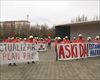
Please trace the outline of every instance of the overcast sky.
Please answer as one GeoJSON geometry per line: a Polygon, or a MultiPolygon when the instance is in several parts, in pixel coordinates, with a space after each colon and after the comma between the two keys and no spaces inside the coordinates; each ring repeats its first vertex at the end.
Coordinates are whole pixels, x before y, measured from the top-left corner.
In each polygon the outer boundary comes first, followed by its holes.
{"type": "Polygon", "coordinates": [[[31,21],[31,24],[47,24],[51,26],[53,25],[64,24],[69,23],[71,19],[72,19],[80,15],[81,17],[83,14],[89,17],[89,19],[92,19],[94,15],[95,16],[99,16],[100,12],[99,10],[100,4],[99,5],[100,1],[98,0],[90,0],[86,1],[82,0],[81,2],[81,0],[77,0],[73,1],[74,0],[64,1],[65,0],[61,1],[62,0],[56,1],[45,1],[47,0],[41,1],[30,1],[32,0],[28,1],[19,1],[15,0],[15,1],[10,0],[8,1],[4,0],[4,1],[2,0],[0,3],[1,4],[0,7],[1,8],[0,11],[0,16],[1,14],[0,19],[1,21],[10,20],[23,20],[27,19],[27,14],[29,14],[29,21],[31,21]]]}

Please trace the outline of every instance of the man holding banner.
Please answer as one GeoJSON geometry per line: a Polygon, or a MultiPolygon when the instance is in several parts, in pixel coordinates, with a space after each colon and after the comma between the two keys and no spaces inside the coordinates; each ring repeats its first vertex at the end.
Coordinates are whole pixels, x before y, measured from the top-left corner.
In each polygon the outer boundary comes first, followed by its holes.
{"type": "MultiPolygon", "coordinates": [[[[30,36],[29,37],[29,38],[27,42],[30,43],[34,43],[35,44],[36,43],[35,40],[32,35],[30,36]]],[[[35,61],[32,61],[32,63],[35,63],[35,61]]],[[[27,63],[29,64],[29,60],[27,63]]]]}
{"type": "MultiPolygon", "coordinates": [[[[5,43],[15,43],[15,41],[14,37],[10,37],[12,38],[8,37],[8,38],[2,41],[5,43]]],[[[15,67],[16,65],[15,60],[11,60],[13,61],[7,65],[11,66],[13,64],[15,67]]]]}
{"type": "Polygon", "coordinates": [[[57,45],[62,43],[61,38],[59,37],[57,37],[55,41],[55,47],[56,57],[56,61],[58,61],[58,56],[57,49],[57,45]]]}
{"type": "Polygon", "coordinates": [[[48,46],[48,48],[52,49],[51,48],[51,37],[49,35],[47,40],[48,46]]]}

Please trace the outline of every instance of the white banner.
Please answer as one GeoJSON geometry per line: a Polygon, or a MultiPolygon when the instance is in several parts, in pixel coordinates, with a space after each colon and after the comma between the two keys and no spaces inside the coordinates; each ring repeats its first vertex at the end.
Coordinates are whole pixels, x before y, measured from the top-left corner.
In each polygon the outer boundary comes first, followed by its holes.
{"type": "Polygon", "coordinates": [[[0,43],[0,64],[6,64],[15,62],[17,62],[15,63],[20,62],[35,61],[39,61],[38,52],[38,50],[36,44],[28,43],[0,43]]]}
{"type": "Polygon", "coordinates": [[[38,50],[39,51],[47,51],[47,44],[45,43],[39,43],[37,44],[38,50]]]}
{"type": "Polygon", "coordinates": [[[58,60],[68,60],[73,59],[86,58],[88,57],[88,45],[86,44],[70,43],[68,44],[58,44],[57,47],[57,54],[58,60]]]}

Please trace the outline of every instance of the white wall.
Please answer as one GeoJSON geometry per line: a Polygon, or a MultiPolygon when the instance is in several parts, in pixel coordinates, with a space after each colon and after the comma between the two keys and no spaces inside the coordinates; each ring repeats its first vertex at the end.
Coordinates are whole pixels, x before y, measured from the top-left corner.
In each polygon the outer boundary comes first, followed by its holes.
{"type": "Polygon", "coordinates": [[[71,34],[70,32],[71,36],[71,40],[74,36],[77,37],[79,35],[77,34],[81,34],[79,33],[84,34],[82,35],[86,38],[89,36],[93,38],[94,40],[95,36],[99,35],[100,37],[100,24],[86,24],[84,25],[75,25],[73,26],[72,24],[71,29],[71,34]]]}

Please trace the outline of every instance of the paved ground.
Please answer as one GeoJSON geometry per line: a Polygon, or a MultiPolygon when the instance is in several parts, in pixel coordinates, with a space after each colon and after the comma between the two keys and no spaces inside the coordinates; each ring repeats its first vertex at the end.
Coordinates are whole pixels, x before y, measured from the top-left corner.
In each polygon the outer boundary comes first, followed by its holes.
{"type": "Polygon", "coordinates": [[[39,54],[40,60],[40,62],[38,62],[35,64],[29,64],[29,65],[25,63],[18,64],[17,66],[12,66],[4,65],[0,66],[0,80],[100,80],[100,57],[84,59],[82,60],[76,60],[64,61],[60,61],[56,62],[55,59],[55,53],[53,47],[52,50],[48,50],[48,52],[42,52],[39,54]]]}

